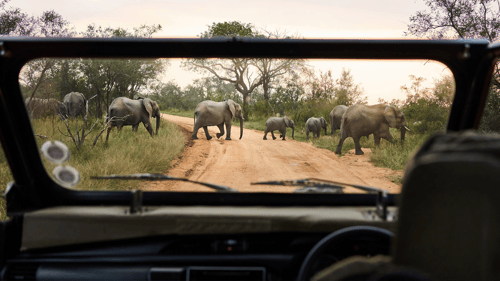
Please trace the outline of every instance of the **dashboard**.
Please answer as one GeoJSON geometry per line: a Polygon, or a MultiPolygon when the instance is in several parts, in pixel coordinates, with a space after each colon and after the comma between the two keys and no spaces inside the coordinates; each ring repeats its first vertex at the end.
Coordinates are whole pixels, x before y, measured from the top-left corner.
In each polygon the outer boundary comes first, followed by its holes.
{"type": "MultiPolygon", "coordinates": [[[[278,233],[266,233],[219,235],[170,235],[77,245],[25,251],[9,261],[2,272],[2,280],[162,280],[296,280],[304,261],[314,247],[330,235],[323,233],[280,232],[278,233]]],[[[380,231],[368,231],[353,233],[346,233],[358,228],[351,227],[340,229],[345,235],[329,242],[310,261],[308,276],[344,258],[355,255],[372,256],[380,254],[388,255],[390,250],[390,236],[380,234],[380,231]]],[[[382,231],[391,232],[378,228],[382,231]]]]}
{"type": "Polygon", "coordinates": [[[392,221],[381,219],[374,215],[376,207],[237,207],[205,206],[149,207],[136,214],[131,214],[125,206],[94,207],[76,206],[62,206],[35,211],[25,215],[22,223],[24,231],[20,242],[21,251],[8,260],[1,274],[2,280],[228,280],[308,280],[318,271],[348,257],[356,255],[366,256],[389,255],[396,217],[396,207],[388,207],[388,214],[392,221]]]}

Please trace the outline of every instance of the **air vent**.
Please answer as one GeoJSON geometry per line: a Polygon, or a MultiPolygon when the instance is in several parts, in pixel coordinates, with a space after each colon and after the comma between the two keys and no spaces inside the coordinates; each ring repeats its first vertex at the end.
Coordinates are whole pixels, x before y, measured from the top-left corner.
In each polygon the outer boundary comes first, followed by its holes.
{"type": "Polygon", "coordinates": [[[36,280],[36,273],[39,266],[37,265],[9,265],[6,269],[5,273],[2,280],[20,280],[27,281],[32,280],[32,281],[36,280]]]}

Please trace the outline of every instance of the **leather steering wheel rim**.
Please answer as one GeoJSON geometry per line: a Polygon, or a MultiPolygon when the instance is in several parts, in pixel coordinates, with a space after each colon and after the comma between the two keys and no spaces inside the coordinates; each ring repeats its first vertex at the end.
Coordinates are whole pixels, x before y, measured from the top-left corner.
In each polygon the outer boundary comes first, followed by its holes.
{"type": "Polygon", "coordinates": [[[347,237],[354,235],[371,234],[382,235],[382,236],[386,235],[390,239],[395,235],[390,231],[382,228],[371,226],[354,226],[352,227],[347,227],[336,231],[328,235],[322,239],[311,249],[301,265],[298,276],[297,281],[308,281],[307,277],[312,277],[310,272],[314,261],[317,259],[320,254],[331,245],[347,237]]]}

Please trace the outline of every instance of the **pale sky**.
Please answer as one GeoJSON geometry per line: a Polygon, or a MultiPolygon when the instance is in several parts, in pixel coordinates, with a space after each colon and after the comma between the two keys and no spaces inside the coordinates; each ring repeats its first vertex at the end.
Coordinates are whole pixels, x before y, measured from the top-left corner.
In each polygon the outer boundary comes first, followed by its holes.
{"type": "MultiPolygon", "coordinates": [[[[52,0],[12,0],[6,5],[16,7],[31,15],[37,15],[46,10],[54,10],[70,22],[78,32],[85,30],[88,24],[94,23],[103,27],[120,27],[130,29],[142,25],[160,24],[163,30],[154,36],[171,38],[188,37],[194,38],[206,30],[213,22],[238,21],[269,30],[284,30],[292,34],[297,34],[305,38],[405,38],[402,33],[407,30],[408,19],[417,11],[426,9],[423,0],[397,0],[383,1],[361,0],[338,1],[318,0],[299,1],[295,0],[255,0],[251,1],[227,0],[208,1],[200,0],[167,1],[163,0],[66,0],[62,1],[52,0]]],[[[332,70],[334,77],[339,77],[343,67],[350,69],[356,84],[361,84],[369,98],[369,103],[375,103],[379,97],[389,100],[393,98],[405,98],[404,94],[400,91],[400,85],[410,85],[409,75],[426,77],[430,87],[432,80],[450,72],[442,64],[428,62],[412,62],[344,61],[318,62],[311,63],[323,71],[332,70]]],[[[166,81],[175,80],[181,87],[189,84],[196,76],[179,68],[179,64],[174,60],[166,75],[166,81]]]]}

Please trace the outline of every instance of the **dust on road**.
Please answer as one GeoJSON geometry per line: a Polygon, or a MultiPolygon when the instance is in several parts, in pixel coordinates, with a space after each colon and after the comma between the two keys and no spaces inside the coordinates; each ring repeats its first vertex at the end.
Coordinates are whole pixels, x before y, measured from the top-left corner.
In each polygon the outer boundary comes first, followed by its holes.
{"type": "MultiPolygon", "coordinates": [[[[186,177],[192,180],[206,182],[228,186],[243,192],[292,192],[297,187],[277,186],[251,185],[250,182],[277,180],[284,180],[310,178],[316,178],[376,187],[387,190],[392,193],[399,193],[402,187],[390,181],[391,177],[400,176],[402,172],[373,166],[370,160],[371,149],[364,149],[365,154],[360,156],[353,154],[354,150],[341,157],[328,150],[315,147],[310,143],[297,142],[290,138],[285,141],[270,138],[263,140],[263,132],[248,129],[244,129],[243,138],[239,140],[239,126],[232,126],[232,141],[226,141],[224,136],[219,139],[214,135],[219,131],[216,126],[209,127],[209,131],[213,138],[207,142],[203,129],[199,130],[197,140],[190,139],[194,123],[193,118],[182,117],[162,114],[163,118],[180,126],[187,138],[186,147],[180,156],[173,160],[171,168],[165,174],[178,177],[186,177]]],[[[208,188],[203,186],[185,182],[161,181],[163,182],[151,182],[142,189],[154,191],[212,191],[208,188]]],[[[357,193],[362,192],[353,188],[345,188],[345,193],[357,193]]]]}

